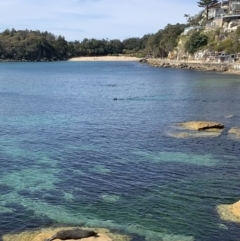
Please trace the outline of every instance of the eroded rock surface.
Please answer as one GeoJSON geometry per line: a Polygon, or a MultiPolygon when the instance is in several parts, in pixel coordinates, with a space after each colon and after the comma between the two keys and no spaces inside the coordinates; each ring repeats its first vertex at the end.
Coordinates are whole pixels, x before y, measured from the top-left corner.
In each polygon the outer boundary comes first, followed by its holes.
{"type": "Polygon", "coordinates": [[[228,134],[232,135],[237,138],[240,138],[240,127],[235,127],[231,128],[228,132],[228,134]]]}
{"type": "MultiPolygon", "coordinates": [[[[17,234],[11,234],[3,235],[2,240],[5,241],[44,241],[52,236],[59,231],[68,229],[72,229],[74,228],[69,228],[63,227],[65,228],[55,228],[43,229],[35,231],[28,231],[17,234]]],[[[98,233],[98,237],[91,237],[74,240],[70,239],[67,241],[130,241],[130,237],[123,235],[112,233],[107,229],[98,228],[94,229],[87,228],[85,229],[92,230],[93,230],[98,233]]],[[[56,239],[53,241],[60,241],[62,240],[56,239]]]]}
{"type": "Polygon", "coordinates": [[[220,130],[224,128],[224,125],[221,123],[213,121],[189,121],[191,122],[187,122],[179,123],[178,125],[186,129],[191,130],[195,130],[199,131],[204,130],[210,130],[214,131],[216,130],[220,130]]]}
{"type": "Polygon", "coordinates": [[[225,205],[225,204],[217,206],[217,210],[221,218],[222,219],[227,221],[238,222],[240,223],[240,199],[239,201],[231,205],[225,205]]]}
{"type": "Polygon", "coordinates": [[[180,139],[194,138],[211,137],[217,137],[221,134],[220,130],[219,132],[214,131],[216,132],[200,132],[197,131],[193,132],[172,132],[168,133],[168,136],[180,139]]]}

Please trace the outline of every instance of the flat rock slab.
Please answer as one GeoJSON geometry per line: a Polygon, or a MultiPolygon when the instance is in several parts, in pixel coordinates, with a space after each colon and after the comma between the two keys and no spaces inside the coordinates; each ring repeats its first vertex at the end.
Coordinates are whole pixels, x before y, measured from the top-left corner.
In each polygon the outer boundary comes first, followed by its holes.
{"type": "Polygon", "coordinates": [[[217,206],[217,210],[221,218],[222,219],[228,221],[236,222],[240,223],[240,199],[239,201],[231,205],[221,205],[217,206]]]}
{"type": "Polygon", "coordinates": [[[214,130],[212,131],[220,130],[224,128],[224,125],[221,123],[213,121],[192,121],[188,122],[178,123],[178,126],[182,127],[189,130],[195,130],[199,131],[206,130],[214,130]]]}
{"type": "Polygon", "coordinates": [[[240,127],[235,127],[231,128],[228,132],[228,134],[233,135],[237,138],[240,138],[240,127]]]}
{"type": "Polygon", "coordinates": [[[211,137],[216,137],[220,136],[221,132],[219,130],[218,132],[214,131],[210,132],[208,131],[202,132],[202,131],[200,132],[174,132],[168,133],[168,136],[175,138],[182,139],[194,138],[211,137]]]}
{"type": "MultiPolygon", "coordinates": [[[[65,227],[63,228],[55,228],[43,229],[35,231],[27,231],[17,234],[9,234],[3,235],[2,240],[5,241],[44,241],[49,238],[51,237],[59,231],[72,229],[74,228],[65,227]]],[[[111,233],[108,229],[96,228],[97,229],[84,228],[89,230],[93,230],[98,233],[98,237],[91,237],[79,239],[69,239],[66,241],[130,241],[130,237],[129,236],[113,233],[111,233]]],[[[56,241],[61,241],[63,240],[57,239],[53,240],[56,241]]],[[[83,228],[81,227],[81,229],[85,229],[83,228]]]]}

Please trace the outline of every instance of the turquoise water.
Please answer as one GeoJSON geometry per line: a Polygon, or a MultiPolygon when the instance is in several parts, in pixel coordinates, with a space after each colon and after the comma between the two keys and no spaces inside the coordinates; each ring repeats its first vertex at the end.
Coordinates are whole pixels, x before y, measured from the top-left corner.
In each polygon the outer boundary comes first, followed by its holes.
{"type": "Polygon", "coordinates": [[[175,69],[159,69],[133,62],[59,62],[57,63],[0,63],[0,70],[0,219],[0,235],[56,225],[82,225],[96,227],[104,227],[131,235],[133,241],[142,240],[152,241],[235,240],[239,238],[239,228],[236,224],[220,220],[215,207],[220,204],[229,204],[239,200],[240,141],[228,136],[227,132],[229,128],[240,125],[240,83],[239,76],[235,76],[175,69]],[[175,138],[169,134],[173,129],[174,123],[192,120],[214,120],[224,123],[227,128],[218,136],[199,136],[195,138],[175,138]]]}

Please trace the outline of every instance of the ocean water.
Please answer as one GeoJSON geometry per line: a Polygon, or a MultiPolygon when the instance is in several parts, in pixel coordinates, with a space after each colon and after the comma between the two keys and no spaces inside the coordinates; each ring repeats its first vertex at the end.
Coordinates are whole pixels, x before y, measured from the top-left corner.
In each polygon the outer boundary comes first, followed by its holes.
{"type": "Polygon", "coordinates": [[[227,241],[239,239],[239,224],[222,221],[216,211],[216,206],[220,204],[232,204],[240,199],[239,177],[240,161],[240,140],[232,138],[228,135],[229,128],[240,125],[240,76],[175,69],[159,69],[133,62],[57,62],[53,63],[0,63],[0,237],[5,234],[53,226],[69,226],[82,225],[93,227],[105,227],[131,236],[133,241],[194,241],[227,241]],[[220,135],[199,136],[188,138],[175,138],[172,134],[175,123],[193,120],[213,120],[221,122],[226,126],[220,135]]]}

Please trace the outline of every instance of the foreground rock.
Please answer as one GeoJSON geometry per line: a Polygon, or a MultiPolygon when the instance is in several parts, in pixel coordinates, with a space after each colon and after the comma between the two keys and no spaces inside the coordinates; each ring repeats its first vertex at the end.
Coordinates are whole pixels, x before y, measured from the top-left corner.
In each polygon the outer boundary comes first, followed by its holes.
{"type": "Polygon", "coordinates": [[[214,131],[216,130],[220,130],[224,128],[224,125],[220,123],[212,121],[192,121],[188,122],[180,123],[178,125],[186,129],[191,130],[195,130],[199,131],[206,130],[210,130],[214,131]]]}
{"type": "Polygon", "coordinates": [[[217,206],[217,210],[221,218],[222,219],[228,221],[236,222],[240,222],[240,199],[239,201],[231,205],[221,205],[217,206]]]}
{"type": "MultiPolygon", "coordinates": [[[[55,228],[43,229],[36,231],[28,231],[17,234],[8,234],[3,236],[2,239],[4,241],[43,241],[50,238],[51,237],[56,233],[59,231],[68,229],[72,229],[74,228],[65,227],[63,228],[55,228]]],[[[98,228],[94,229],[87,228],[85,229],[92,230],[93,230],[98,233],[98,237],[91,237],[79,239],[76,240],[68,239],[68,241],[130,241],[130,237],[123,235],[112,233],[108,230],[106,229],[102,229],[98,228]]],[[[56,239],[53,241],[60,241],[62,240],[56,239]]]]}

